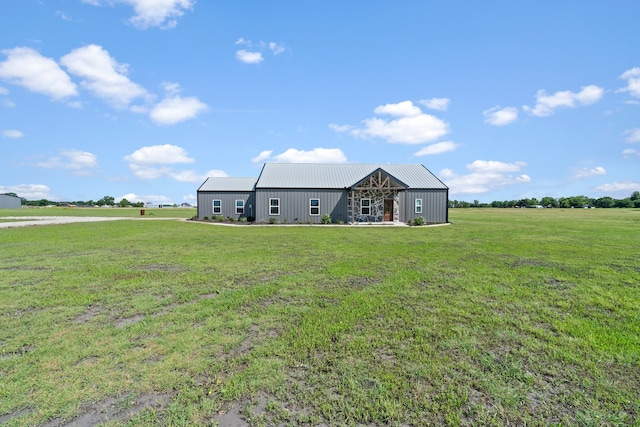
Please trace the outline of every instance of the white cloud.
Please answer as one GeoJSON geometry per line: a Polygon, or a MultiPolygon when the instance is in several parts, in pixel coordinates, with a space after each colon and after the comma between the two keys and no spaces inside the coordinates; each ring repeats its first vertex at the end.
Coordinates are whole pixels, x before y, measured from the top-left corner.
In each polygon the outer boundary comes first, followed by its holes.
{"type": "Polygon", "coordinates": [[[273,160],[277,162],[290,163],[344,163],[348,161],[342,150],[336,148],[316,148],[310,151],[298,150],[294,148],[290,148],[283,153],[273,156],[273,160]]]}
{"type": "Polygon", "coordinates": [[[426,146],[415,153],[414,152],[414,156],[418,156],[435,155],[450,151],[454,151],[459,145],[451,141],[445,141],[426,146]]]}
{"type": "Polygon", "coordinates": [[[134,164],[141,165],[172,164],[187,163],[193,163],[195,160],[190,157],[184,148],[175,145],[166,144],[162,145],[148,146],[143,147],[124,157],[126,161],[134,164]]]}
{"type": "Polygon", "coordinates": [[[265,150],[261,152],[260,152],[258,156],[252,158],[251,161],[254,163],[261,163],[270,158],[273,152],[272,150],[265,150]]]}
{"type": "Polygon", "coordinates": [[[635,67],[624,72],[619,78],[627,80],[627,86],[619,90],[619,92],[628,92],[635,97],[640,98],[640,67],[635,67]]]}
{"type": "MultiPolygon", "coordinates": [[[[389,120],[375,117],[363,121],[365,126],[361,128],[354,128],[349,132],[354,136],[360,138],[381,138],[390,143],[413,144],[420,144],[435,140],[449,132],[449,125],[437,117],[424,113],[410,101],[404,101],[397,104],[388,104],[378,107],[373,111],[377,114],[387,114],[398,118],[389,120]]],[[[336,125],[330,126],[335,130],[348,128],[336,125]]]]}
{"type": "Polygon", "coordinates": [[[49,187],[45,185],[41,184],[21,184],[17,185],[9,186],[4,186],[0,185],[0,193],[15,193],[20,197],[25,198],[31,200],[35,200],[44,199],[51,200],[52,197],[50,193],[51,191],[49,187]]]}
{"type": "Polygon", "coordinates": [[[76,86],[71,80],[69,76],[63,71],[53,59],[44,57],[38,52],[30,48],[24,47],[17,47],[12,49],[4,50],[2,52],[7,55],[7,60],[0,63],[0,78],[17,85],[24,87],[32,92],[43,94],[50,97],[55,100],[62,100],[74,96],[78,94],[76,86]]]}
{"type": "Polygon", "coordinates": [[[237,51],[236,52],[236,58],[242,62],[248,64],[256,64],[262,62],[264,59],[261,52],[253,52],[242,49],[237,51]]]}
{"type": "Polygon", "coordinates": [[[73,171],[77,175],[89,175],[95,172],[98,166],[96,154],[84,151],[71,149],[69,150],[61,150],[57,156],[51,157],[45,161],[36,163],[35,166],[43,168],[60,169],[68,169],[73,171]]]}
{"type": "Polygon", "coordinates": [[[518,109],[515,107],[507,107],[503,108],[499,106],[496,106],[483,112],[485,119],[485,123],[487,123],[496,126],[503,126],[511,123],[517,120],[518,114],[518,109]]]}
{"type": "Polygon", "coordinates": [[[594,176],[605,175],[606,171],[603,167],[599,166],[598,167],[592,168],[582,168],[576,171],[575,173],[575,177],[578,178],[582,178],[594,176]]]}
{"type": "Polygon", "coordinates": [[[186,170],[188,171],[172,172],[168,172],[167,175],[179,182],[201,183],[205,181],[207,177],[224,177],[228,176],[225,172],[218,170],[211,170],[203,174],[200,174],[192,170],[186,170]]]}
{"type": "Polygon", "coordinates": [[[622,182],[617,182],[605,184],[595,187],[595,190],[610,193],[623,193],[627,192],[630,193],[634,191],[640,191],[640,182],[626,181],[620,181],[622,182]]]}
{"type": "Polygon", "coordinates": [[[236,40],[235,44],[243,46],[247,49],[241,49],[236,52],[236,58],[243,63],[252,64],[256,64],[261,62],[265,59],[263,55],[264,52],[270,52],[275,56],[282,54],[286,51],[285,45],[281,43],[260,41],[255,43],[250,40],[241,37],[236,40]]]}
{"type": "Polygon", "coordinates": [[[422,113],[421,109],[413,104],[411,101],[403,101],[396,104],[388,104],[381,106],[379,106],[374,109],[374,113],[379,115],[386,114],[397,117],[413,117],[421,115],[422,113]]]}
{"type": "Polygon", "coordinates": [[[351,131],[354,127],[350,125],[339,125],[332,123],[328,125],[329,128],[337,132],[347,132],[351,131]]]}
{"type": "Polygon", "coordinates": [[[440,111],[446,111],[450,103],[450,99],[446,98],[433,98],[417,101],[421,104],[425,106],[430,109],[440,111]]]}
{"type": "Polygon", "coordinates": [[[177,24],[177,18],[183,16],[185,11],[193,9],[194,0],[97,0],[82,0],[84,3],[96,6],[103,4],[111,4],[115,2],[124,3],[133,7],[136,14],[129,20],[133,25],[139,28],[144,29],[150,27],[159,27],[163,29],[174,28],[177,24]]]}
{"type": "Polygon", "coordinates": [[[635,143],[640,142],[640,128],[634,128],[636,129],[632,129],[626,130],[623,134],[626,136],[625,141],[629,143],[635,143]]]}
{"type": "Polygon", "coordinates": [[[472,163],[465,166],[471,173],[464,175],[460,175],[449,169],[443,169],[439,174],[449,188],[451,194],[477,194],[486,193],[505,186],[531,182],[531,178],[527,174],[513,175],[507,173],[512,172],[519,172],[526,166],[525,162],[506,163],[497,161],[491,161],[477,160],[472,163]]]}
{"type": "Polygon", "coordinates": [[[91,44],[80,48],[75,49],[61,58],[61,63],[73,74],[85,79],[80,83],[83,87],[90,91],[96,96],[111,104],[115,108],[121,109],[128,107],[131,102],[138,98],[150,98],[148,92],[141,86],[131,81],[126,75],[128,71],[128,64],[118,64],[101,46],[91,44]]]}
{"type": "Polygon", "coordinates": [[[284,52],[285,51],[285,47],[281,44],[275,43],[276,42],[271,42],[268,44],[270,49],[274,55],[278,55],[284,52]]]}
{"type": "Polygon", "coordinates": [[[185,97],[175,96],[164,99],[153,108],[150,113],[151,119],[158,124],[171,125],[194,118],[200,113],[206,110],[209,107],[195,97],[185,97]]]}
{"type": "Polygon", "coordinates": [[[629,158],[633,156],[635,156],[640,157],[640,150],[632,149],[624,149],[622,153],[625,158],[629,158]]]}
{"type": "Polygon", "coordinates": [[[8,89],[5,88],[0,86],[0,95],[4,96],[9,94],[9,93],[8,89]]]}
{"type": "Polygon", "coordinates": [[[552,115],[556,109],[561,107],[572,108],[581,105],[589,105],[594,103],[601,99],[604,93],[603,89],[594,85],[590,85],[582,88],[580,92],[576,93],[569,91],[560,91],[556,92],[552,95],[547,95],[545,90],[539,90],[536,95],[536,104],[533,108],[528,106],[523,106],[523,109],[533,115],[540,117],[552,115]]]}
{"type": "Polygon", "coordinates": [[[24,133],[18,130],[3,130],[1,135],[5,138],[15,139],[24,137],[24,133]]]}

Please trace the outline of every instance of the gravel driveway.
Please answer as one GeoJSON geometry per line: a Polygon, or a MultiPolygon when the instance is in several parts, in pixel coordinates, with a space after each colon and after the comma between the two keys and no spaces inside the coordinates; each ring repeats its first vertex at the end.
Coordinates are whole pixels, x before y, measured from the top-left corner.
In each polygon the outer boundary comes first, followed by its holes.
{"type": "Polygon", "coordinates": [[[81,217],[59,216],[7,216],[5,217],[0,217],[0,228],[7,228],[42,225],[64,224],[82,222],[93,222],[108,221],[130,219],[135,219],[137,218],[125,217],[81,217]],[[9,220],[5,222],[4,220],[9,220]]]}

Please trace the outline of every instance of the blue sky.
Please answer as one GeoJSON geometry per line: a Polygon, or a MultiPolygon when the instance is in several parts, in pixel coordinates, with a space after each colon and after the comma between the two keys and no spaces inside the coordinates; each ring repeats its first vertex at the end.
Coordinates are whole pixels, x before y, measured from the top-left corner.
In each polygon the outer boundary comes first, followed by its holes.
{"type": "Polygon", "coordinates": [[[450,186],[450,199],[487,201],[549,196],[626,197],[640,188],[640,32],[640,1],[622,1],[361,1],[295,2],[170,0],[4,0],[0,10],[0,192],[14,192],[25,198],[67,201],[98,199],[106,195],[151,203],[195,203],[197,189],[207,176],[257,176],[264,162],[422,163],[450,186]]]}

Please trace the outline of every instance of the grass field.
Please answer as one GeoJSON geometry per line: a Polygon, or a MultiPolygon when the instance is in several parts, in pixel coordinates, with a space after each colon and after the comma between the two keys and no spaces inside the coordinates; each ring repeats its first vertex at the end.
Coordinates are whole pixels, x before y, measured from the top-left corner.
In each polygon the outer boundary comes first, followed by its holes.
{"type": "Polygon", "coordinates": [[[6,229],[0,231],[0,422],[10,426],[108,425],[221,425],[244,421],[248,425],[639,425],[640,417],[640,209],[449,210],[452,225],[445,227],[227,227],[186,221],[120,221],[6,229]]]}

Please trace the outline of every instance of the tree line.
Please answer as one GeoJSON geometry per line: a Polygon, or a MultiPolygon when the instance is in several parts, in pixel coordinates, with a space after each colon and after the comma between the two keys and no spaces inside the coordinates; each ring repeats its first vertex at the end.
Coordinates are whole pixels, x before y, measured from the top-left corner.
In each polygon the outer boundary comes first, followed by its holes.
{"type": "Polygon", "coordinates": [[[537,207],[554,208],[582,208],[586,207],[601,208],[640,208],[640,191],[634,191],[630,196],[622,199],[617,199],[607,196],[596,198],[592,198],[585,196],[576,196],[555,198],[548,196],[544,197],[539,200],[536,198],[526,198],[517,200],[499,201],[494,201],[490,203],[480,203],[477,199],[472,202],[453,200],[449,200],[449,208],[456,208],[484,207],[507,208],[537,207]]]}
{"type": "Polygon", "coordinates": [[[51,201],[46,199],[28,200],[19,196],[15,193],[4,193],[5,195],[9,195],[21,198],[22,206],[32,206],[36,207],[53,206],[69,206],[71,205],[79,207],[109,206],[114,207],[114,206],[123,207],[137,207],[141,208],[145,206],[144,202],[131,202],[124,198],[116,203],[114,197],[110,196],[105,196],[95,201],[91,199],[86,201],[74,201],[66,202],[51,201]]]}

